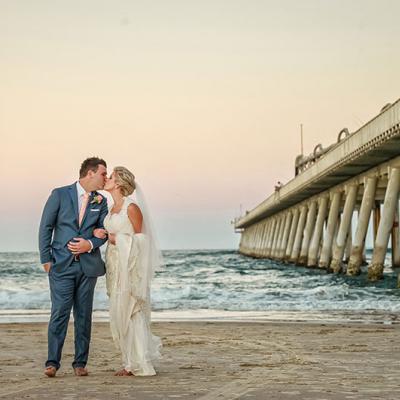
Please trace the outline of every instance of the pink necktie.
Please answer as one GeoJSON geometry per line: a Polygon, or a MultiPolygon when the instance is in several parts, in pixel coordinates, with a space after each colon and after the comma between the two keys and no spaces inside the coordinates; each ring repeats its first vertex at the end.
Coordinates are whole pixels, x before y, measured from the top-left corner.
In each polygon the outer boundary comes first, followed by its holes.
{"type": "Polygon", "coordinates": [[[84,193],[79,213],[79,226],[81,225],[83,218],[85,214],[85,212],[89,198],[89,193],[84,193]]]}

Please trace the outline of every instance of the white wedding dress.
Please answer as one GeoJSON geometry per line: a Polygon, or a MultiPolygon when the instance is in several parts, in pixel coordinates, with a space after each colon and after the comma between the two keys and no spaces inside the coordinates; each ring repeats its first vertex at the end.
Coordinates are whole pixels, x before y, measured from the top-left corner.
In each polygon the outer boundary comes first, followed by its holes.
{"type": "Polygon", "coordinates": [[[126,197],[119,213],[108,213],[104,221],[104,225],[107,231],[116,235],[116,244],[114,245],[108,242],[106,253],[106,282],[110,305],[109,310],[111,331],[115,345],[121,351],[123,366],[126,370],[138,376],[156,375],[152,362],[162,357],[160,351],[162,346],[160,338],[152,335],[150,327],[151,317],[150,287],[151,277],[151,260],[149,236],[143,233],[135,233],[127,214],[127,208],[133,201],[126,197]]]}

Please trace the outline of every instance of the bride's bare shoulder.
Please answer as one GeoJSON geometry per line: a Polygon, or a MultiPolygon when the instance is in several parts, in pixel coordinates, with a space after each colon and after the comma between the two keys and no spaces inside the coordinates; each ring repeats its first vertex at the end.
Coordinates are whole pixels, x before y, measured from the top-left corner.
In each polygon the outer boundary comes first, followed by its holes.
{"type": "Polygon", "coordinates": [[[131,202],[128,206],[127,208],[128,214],[142,214],[140,209],[138,205],[133,202],[131,202]]]}

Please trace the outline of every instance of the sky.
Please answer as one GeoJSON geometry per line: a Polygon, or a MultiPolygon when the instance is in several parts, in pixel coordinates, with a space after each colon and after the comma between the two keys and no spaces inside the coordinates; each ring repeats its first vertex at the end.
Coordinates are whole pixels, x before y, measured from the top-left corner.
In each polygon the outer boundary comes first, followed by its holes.
{"type": "Polygon", "coordinates": [[[309,154],[318,143],[326,146],[336,141],[337,134],[345,126],[352,132],[376,115],[384,105],[400,97],[400,57],[398,49],[400,2],[387,0],[319,0],[245,1],[233,0],[85,1],[0,0],[0,172],[1,192],[0,213],[0,251],[33,251],[37,249],[37,230],[44,204],[52,188],[70,184],[77,179],[80,163],[87,157],[95,155],[106,159],[110,172],[113,166],[122,165],[132,170],[145,192],[163,249],[237,249],[239,235],[234,233],[231,220],[254,207],[270,195],[277,180],[287,183],[294,175],[294,159],[300,152],[300,123],[304,128],[304,151],[309,154]]]}

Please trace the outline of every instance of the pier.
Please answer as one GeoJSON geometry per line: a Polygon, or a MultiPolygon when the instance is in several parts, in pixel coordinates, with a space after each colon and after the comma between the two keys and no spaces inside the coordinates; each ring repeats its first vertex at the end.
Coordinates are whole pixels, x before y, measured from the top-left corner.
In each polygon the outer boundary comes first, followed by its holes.
{"type": "Polygon", "coordinates": [[[326,148],[319,144],[314,148],[313,153],[307,156],[299,155],[295,161],[295,177],[284,185],[278,185],[270,196],[253,209],[234,221],[235,228],[241,235],[239,250],[242,254],[253,257],[270,259],[308,267],[325,269],[329,272],[342,273],[352,276],[360,274],[362,265],[366,263],[365,246],[368,230],[373,242],[372,258],[368,266],[368,279],[372,281],[382,279],[386,254],[389,246],[391,250],[391,267],[400,267],[399,210],[400,174],[400,99],[394,103],[386,105],[379,114],[352,134],[345,128],[338,132],[337,142],[326,148]]]}

